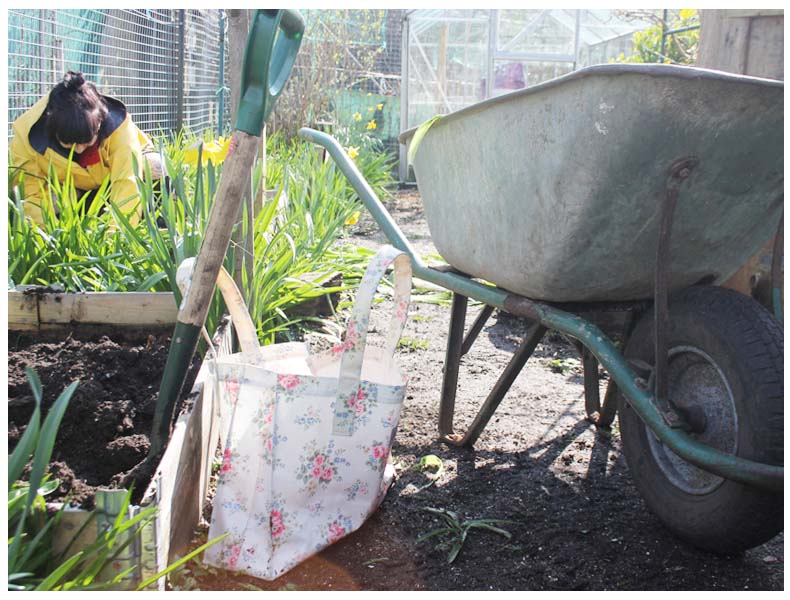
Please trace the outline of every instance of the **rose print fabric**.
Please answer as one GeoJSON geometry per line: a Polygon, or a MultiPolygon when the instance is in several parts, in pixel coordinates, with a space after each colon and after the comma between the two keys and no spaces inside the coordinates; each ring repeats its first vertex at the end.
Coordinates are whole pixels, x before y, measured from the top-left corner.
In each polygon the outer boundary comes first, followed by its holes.
{"type": "Polygon", "coordinates": [[[343,341],[325,353],[311,355],[303,344],[278,344],[221,358],[211,364],[215,393],[220,396],[222,411],[221,425],[226,431],[209,537],[229,535],[204,553],[206,563],[226,569],[245,571],[260,578],[272,580],[314,554],[360,527],[382,500],[395,474],[389,458],[407,383],[394,361],[394,352],[406,321],[411,285],[411,267],[407,255],[387,245],[373,257],[362,280],[343,341]],[[378,283],[391,265],[394,271],[394,311],[384,348],[368,347],[366,341],[370,310],[378,283]]]}

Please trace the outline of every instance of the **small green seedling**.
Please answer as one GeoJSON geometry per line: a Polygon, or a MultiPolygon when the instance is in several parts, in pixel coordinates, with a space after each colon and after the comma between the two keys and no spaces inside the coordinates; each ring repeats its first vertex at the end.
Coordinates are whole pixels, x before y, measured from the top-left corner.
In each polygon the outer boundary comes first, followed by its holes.
{"type": "Polygon", "coordinates": [[[405,348],[411,351],[422,350],[428,349],[429,344],[427,340],[423,339],[409,337],[404,335],[400,340],[398,344],[398,348],[405,348]]]}
{"type": "Polygon", "coordinates": [[[553,372],[558,373],[566,374],[572,369],[572,364],[568,361],[564,359],[558,358],[553,360],[548,364],[553,372]]]}
{"type": "Polygon", "coordinates": [[[442,460],[436,455],[427,455],[420,458],[419,462],[411,467],[411,470],[415,470],[424,474],[429,480],[427,484],[419,488],[417,492],[424,490],[434,484],[441,476],[444,472],[444,465],[442,460]]]}
{"type": "Polygon", "coordinates": [[[503,536],[508,540],[512,538],[512,534],[506,530],[494,526],[494,524],[511,523],[512,521],[497,519],[475,519],[462,521],[457,513],[446,509],[440,509],[429,507],[423,507],[424,510],[440,517],[446,524],[417,537],[417,543],[436,537],[444,538],[435,546],[435,550],[448,550],[447,562],[451,563],[455,561],[463,546],[468,536],[469,531],[474,528],[488,530],[503,536]]]}

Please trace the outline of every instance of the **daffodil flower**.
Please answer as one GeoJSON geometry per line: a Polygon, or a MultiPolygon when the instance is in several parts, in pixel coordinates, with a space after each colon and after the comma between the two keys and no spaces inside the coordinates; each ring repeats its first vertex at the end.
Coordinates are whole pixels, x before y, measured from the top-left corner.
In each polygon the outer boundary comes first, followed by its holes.
{"type": "Polygon", "coordinates": [[[383,104],[381,103],[379,104],[377,104],[376,107],[377,110],[383,110],[383,104]]]}
{"type": "Polygon", "coordinates": [[[359,149],[360,148],[351,146],[347,148],[347,152],[350,158],[353,160],[357,158],[359,154],[359,149]]]}
{"type": "Polygon", "coordinates": [[[368,130],[374,130],[377,128],[377,124],[375,120],[371,120],[367,123],[366,128],[368,130]]]}
{"type": "MultiPolygon", "coordinates": [[[[226,159],[231,141],[230,137],[223,137],[209,142],[203,142],[201,156],[201,162],[204,166],[209,160],[215,165],[219,165],[226,159]]],[[[185,164],[196,166],[198,159],[198,143],[185,152],[184,159],[185,164]]]]}
{"type": "Polygon", "coordinates": [[[370,113],[374,112],[375,108],[373,107],[369,107],[368,110],[369,114],[370,113]]]}
{"type": "Polygon", "coordinates": [[[353,117],[354,121],[361,121],[362,117],[362,115],[358,112],[356,113],[354,113],[353,117]]]}
{"type": "Polygon", "coordinates": [[[355,211],[352,215],[347,218],[345,222],[345,225],[349,226],[354,225],[358,222],[360,215],[360,211],[355,211]]]}

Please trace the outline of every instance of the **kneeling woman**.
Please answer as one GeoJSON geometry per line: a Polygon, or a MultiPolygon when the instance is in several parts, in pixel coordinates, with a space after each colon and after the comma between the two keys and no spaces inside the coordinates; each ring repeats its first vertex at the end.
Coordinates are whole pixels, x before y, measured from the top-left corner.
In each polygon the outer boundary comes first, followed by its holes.
{"type": "Polygon", "coordinates": [[[134,124],[124,105],[116,99],[99,94],[94,84],[85,80],[81,74],[69,70],[62,82],[13,123],[13,137],[10,144],[11,164],[24,172],[24,213],[38,223],[43,223],[43,211],[59,211],[55,198],[45,189],[51,163],[55,174],[62,183],[69,169],[78,193],[98,189],[109,175],[110,199],[135,225],[143,213],[137,186],[135,162],[140,170],[147,161],[155,178],[161,176],[161,163],[151,144],[151,139],[134,124]]]}

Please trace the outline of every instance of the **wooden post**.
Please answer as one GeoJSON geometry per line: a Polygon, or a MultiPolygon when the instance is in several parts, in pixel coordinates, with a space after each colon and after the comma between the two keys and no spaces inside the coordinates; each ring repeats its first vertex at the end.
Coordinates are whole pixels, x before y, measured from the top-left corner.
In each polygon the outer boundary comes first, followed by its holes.
{"type": "Polygon", "coordinates": [[[447,51],[449,26],[446,22],[440,26],[438,45],[437,71],[439,84],[442,90],[447,94],[447,51]]]}

